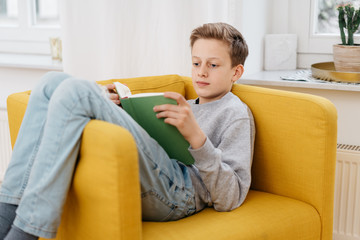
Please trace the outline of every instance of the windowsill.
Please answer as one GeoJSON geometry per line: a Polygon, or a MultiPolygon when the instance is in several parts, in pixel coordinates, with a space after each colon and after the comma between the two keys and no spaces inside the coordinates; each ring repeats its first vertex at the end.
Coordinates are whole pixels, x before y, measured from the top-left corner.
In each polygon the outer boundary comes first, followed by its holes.
{"type": "Polygon", "coordinates": [[[238,80],[238,83],[241,84],[267,86],[291,87],[298,88],[306,88],[317,89],[330,90],[351,91],[360,92],[360,84],[356,85],[343,83],[336,83],[336,84],[329,82],[322,83],[314,82],[298,81],[288,80],[284,80],[279,77],[286,76],[294,74],[297,71],[302,69],[297,70],[287,71],[263,71],[253,74],[247,75],[238,80]]]}
{"type": "Polygon", "coordinates": [[[39,69],[46,70],[62,70],[62,64],[60,61],[52,60],[51,56],[45,55],[20,54],[19,54],[0,53],[0,67],[15,68],[39,69]]]}

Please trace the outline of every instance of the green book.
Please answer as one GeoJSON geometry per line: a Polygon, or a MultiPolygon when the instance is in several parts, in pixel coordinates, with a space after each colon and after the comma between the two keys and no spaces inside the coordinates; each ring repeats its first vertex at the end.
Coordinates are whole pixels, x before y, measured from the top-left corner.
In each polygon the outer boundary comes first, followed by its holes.
{"type": "Polygon", "coordinates": [[[117,82],[114,82],[118,94],[121,99],[121,104],[124,110],[141,126],[147,131],[149,135],[159,143],[167,153],[170,158],[178,160],[187,165],[194,163],[194,160],[188,149],[190,145],[185,139],[175,126],[165,123],[163,119],[156,118],[156,114],[153,110],[153,107],[157,105],[168,104],[178,104],[174,99],[165,98],[163,93],[144,93],[131,95],[130,90],[125,86],[121,84],[117,82]]]}

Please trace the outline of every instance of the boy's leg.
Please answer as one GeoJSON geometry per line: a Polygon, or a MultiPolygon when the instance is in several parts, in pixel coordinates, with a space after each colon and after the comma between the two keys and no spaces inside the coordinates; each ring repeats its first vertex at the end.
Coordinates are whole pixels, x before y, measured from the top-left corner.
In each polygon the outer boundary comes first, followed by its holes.
{"type": "Polygon", "coordinates": [[[41,142],[44,124],[45,124],[49,101],[53,93],[57,87],[62,81],[70,76],[64,73],[54,72],[49,72],[43,76],[37,86],[32,90],[27,107],[12,154],[11,160],[7,169],[0,191],[0,202],[3,202],[17,205],[19,202],[27,183],[34,160],[41,142]]]}
{"type": "Polygon", "coordinates": [[[43,127],[46,117],[48,103],[52,94],[58,85],[65,79],[69,77],[67,74],[55,72],[49,72],[42,77],[40,81],[34,89],[31,94],[26,112],[24,117],[22,123],[14,149],[12,153],[12,157],[0,190],[0,239],[3,239],[9,230],[16,214],[15,213],[16,209],[27,183],[28,179],[38,147],[41,141],[43,127]]]}
{"type": "Polygon", "coordinates": [[[25,231],[38,236],[50,238],[54,237],[59,224],[62,208],[66,198],[79,148],[79,139],[86,124],[92,119],[98,119],[117,124],[127,128],[133,135],[138,146],[140,170],[142,186],[143,208],[144,218],[150,220],[174,220],[185,216],[194,212],[194,195],[190,177],[185,166],[179,164],[174,160],[170,160],[164,151],[127,113],[112,102],[102,96],[99,88],[96,83],[83,80],[78,80],[69,78],[59,85],[52,97],[49,104],[47,119],[44,130],[43,139],[38,152],[28,184],[20,203],[14,225],[25,231]],[[154,207],[159,211],[153,211],[154,207]]]}
{"type": "Polygon", "coordinates": [[[0,239],[4,239],[4,238],[7,234],[8,233],[15,218],[16,214],[15,212],[17,208],[17,205],[16,205],[5,203],[0,202],[0,239]]]}
{"type": "Polygon", "coordinates": [[[23,231],[15,226],[12,226],[11,229],[4,239],[5,240],[38,240],[38,237],[27,233],[23,231]]]}

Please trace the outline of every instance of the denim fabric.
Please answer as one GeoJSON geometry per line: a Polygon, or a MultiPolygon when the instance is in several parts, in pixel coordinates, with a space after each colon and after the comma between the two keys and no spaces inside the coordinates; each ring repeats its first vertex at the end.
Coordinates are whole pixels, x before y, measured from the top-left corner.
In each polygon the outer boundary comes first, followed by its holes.
{"type": "Polygon", "coordinates": [[[85,80],[76,79],[64,73],[50,72],[44,76],[31,94],[25,115],[14,148],[11,160],[0,191],[0,202],[19,204],[14,225],[27,232],[44,238],[54,238],[59,224],[63,206],[71,181],[78,154],[81,134],[86,124],[92,119],[98,119],[123,126],[131,132],[137,144],[139,158],[143,220],[156,221],[167,221],[179,219],[195,213],[194,191],[187,167],[174,159],[170,159],[164,150],[122,109],[108,99],[103,97],[100,89],[96,83],[85,80]]]}

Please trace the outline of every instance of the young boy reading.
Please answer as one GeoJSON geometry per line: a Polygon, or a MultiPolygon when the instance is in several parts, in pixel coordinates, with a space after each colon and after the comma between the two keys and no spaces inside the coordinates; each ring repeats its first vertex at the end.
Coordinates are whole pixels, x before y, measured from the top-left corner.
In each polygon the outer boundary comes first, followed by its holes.
{"type": "MultiPolygon", "coordinates": [[[[44,76],[36,88],[32,91],[26,111],[0,193],[0,239],[13,240],[48,238],[55,238],[62,210],[70,184],[78,154],[81,134],[86,124],[92,119],[100,119],[122,126],[131,132],[136,141],[139,159],[142,205],[142,216],[144,221],[168,221],[177,220],[193,214],[207,207],[212,207],[218,211],[229,211],[238,207],[242,204],[249,190],[251,178],[250,172],[252,160],[254,137],[254,124],[251,112],[239,98],[231,93],[233,83],[240,78],[244,70],[243,66],[248,53],[247,45],[241,34],[233,27],[224,23],[204,24],[193,31],[190,38],[192,58],[192,81],[199,98],[187,101],[179,94],[171,92],[165,93],[165,97],[175,99],[179,105],[161,105],[153,107],[157,117],[176,127],[190,144],[189,150],[195,160],[195,164],[186,166],[175,159],[170,159],[164,150],[119,106],[120,100],[118,94],[110,93],[106,99],[97,84],[89,81],[76,79],[64,73],[51,72],[44,76]]],[[[107,89],[112,92],[114,85],[108,85],[107,89]]]]}

